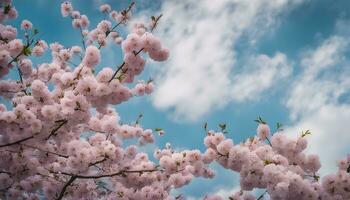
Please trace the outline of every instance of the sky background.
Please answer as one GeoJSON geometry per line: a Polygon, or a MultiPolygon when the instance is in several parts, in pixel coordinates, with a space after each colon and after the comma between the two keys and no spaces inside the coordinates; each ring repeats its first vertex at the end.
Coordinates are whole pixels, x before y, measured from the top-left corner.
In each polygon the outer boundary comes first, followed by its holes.
{"type": "MultiPolygon", "coordinates": [[[[164,14],[154,34],[160,37],[164,45],[170,49],[170,59],[164,63],[148,62],[146,69],[139,79],[155,78],[156,90],[151,96],[135,98],[128,102],[116,107],[121,116],[123,122],[133,122],[140,113],[144,114],[142,125],[146,128],[162,128],[167,132],[163,137],[157,137],[156,145],[149,146],[145,149],[150,152],[157,146],[163,147],[168,141],[177,149],[197,149],[204,150],[203,139],[205,135],[203,124],[207,121],[210,129],[218,129],[218,123],[227,123],[229,132],[227,136],[237,143],[255,134],[256,124],[253,120],[261,116],[274,128],[277,121],[284,125],[285,133],[295,137],[305,130],[310,129],[313,134],[309,138],[308,152],[319,153],[323,167],[320,174],[330,173],[336,169],[335,161],[350,153],[350,136],[348,124],[350,120],[350,69],[349,65],[350,19],[350,0],[217,0],[157,0],[147,1],[137,0],[134,15],[134,20],[147,20],[152,15],[164,14]]],[[[80,33],[71,27],[71,20],[60,16],[60,0],[14,0],[14,4],[20,14],[17,20],[9,23],[17,26],[24,19],[29,19],[40,32],[40,38],[50,43],[57,41],[65,46],[80,45],[80,33]]],[[[190,199],[196,199],[208,193],[216,193],[226,196],[236,190],[239,184],[238,175],[214,164],[217,174],[213,180],[196,179],[189,185],[176,192],[183,193],[190,199]]],[[[91,21],[90,30],[104,17],[98,10],[98,5],[104,2],[111,4],[113,9],[118,10],[126,7],[131,2],[124,0],[72,0],[74,8],[87,15],[91,21]]],[[[106,66],[113,67],[122,62],[121,52],[118,46],[110,45],[102,51],[103,57],[99,69],[106,66]]],[[[46,53],[44,59],[34,59],[35,64],[50,61],[50,55],[46,53]]],[[[17,78],[14,70],[7,78],[17,78]]]]}

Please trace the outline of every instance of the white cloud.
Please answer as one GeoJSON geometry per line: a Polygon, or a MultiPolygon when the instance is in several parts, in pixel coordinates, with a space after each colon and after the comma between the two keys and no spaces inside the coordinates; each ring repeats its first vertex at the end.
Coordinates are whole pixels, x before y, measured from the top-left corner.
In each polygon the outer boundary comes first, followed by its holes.
{"type": "Polygon", "coordinates": [[[326,104],[336,103],[338,99],[346,90],[349,86],[349,82],[347,78],[347,74],[343,72],[346,71],[344,64],[344,52],[348,46],[348,42],[344,37],[333,36],[325,41],[315,50],[307,52],[301,62],[303,69],[302,74],[293,82],[295,82],[289,98],[286,103],[287,107],[291,110],[293,119],[295,119],[301,115],[306,115],[317,110],[326,104]]]}
{"type": "Polygon", "coordinates": [[[260,96],[262,92],[271,87],[272,85],[289,76],[291,72],[292,68],[288,63],[285,55],[281,53],[277,53],[274,57],[271,58],[266,55],[261,55],[251,58],[247,63],[247,67],[245,71],[233,77],[232,94],[232,99],[237,101],[252,100],[256,100],[260,96]]]}
{"type": "Polygon", "coordinates": [[[303,69],[299,76],[291,87],[292,88],[287,100],[286,105],[290,110],[292,119],[294,119],[294,125],[286,130],[287,133],[294,136],[298,134],[303,130],[310,129],[313,134],[308,136],[309,144],[308,152],[315,153],[319,155],[323,166],[321,170],[323,174],[336,170],[336,160],[341,158],[350,152],[349,142],[350,140],[350,131],[347,124],[350,118],[350,105],[349,101],[350,81],[349,79],[350,73],[348,62],[344,57],[347,50],[349,41],[345,38],[337,36],[332,36],[315,49],[307,52],[301,62],[303,69]]]}
{"type": "Polygon", "coordinates": [[[218,1],[204,0],[199,2],[194,0],[186,1],[171,0],[162,2],[161,11],[164,15],[162,23],[157,29],[157,33],[171,50],[171,57],[157,72],[157,88],[153,97],[153,104],[160,109],[173,109],[175,118],[184,118],[188,120],[195,120],[207,113],[210,109],[222,107],[231,101],[242,101],[248,99],[256,99],[266,90],[272,86],[272,82],[278,77],[282,77],[288,74],[286,59],[284,55],[280,53],[271,58],[266,55],[257,55],[253,53],[251,58],[247,58],[249,64],[253,65],[253,69],[258,71],[253,73],[249,70],[252,66],[239,66],[243,74],[232,74],[232,69],[238,65],[237,61],[242,59],[235,48],[240,41],[247,39],[250,44],[254,44],[261,34],[277,22],[276,19],[302,1],[277,0],[273,1],[269,0],[222,0],[218,1]],[[257,84],[252,81],[257,78],[261,84],[257,84]],[[264,61],[265,65],[256,62],[264,61]],[[274,65],[269,69],[268,64],[274,65]],[[248,88],[243,93],[243,88],[248,88]]]}

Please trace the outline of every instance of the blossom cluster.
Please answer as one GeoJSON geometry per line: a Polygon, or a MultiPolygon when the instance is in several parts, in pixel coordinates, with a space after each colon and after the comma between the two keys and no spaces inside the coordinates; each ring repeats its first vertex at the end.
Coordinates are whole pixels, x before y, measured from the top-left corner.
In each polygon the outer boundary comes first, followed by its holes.
{"type": "MultiPolygon", "coordinates": [[[[205,154],[212,155],[217,162],[223,167],[240,173],[240,185],[242,190],[229,198],[233,200],[241,200],[256,199],[250,194],[242,191],[250,191],[256,188],[265,189],[271,199],[276,200],[299,199],[304,200],[313,200],[350,199],[350,156],[338,162],[338,171],[334,174],[330,174],[320,178],[318,172],[321,167],[318,155],[312,154],[307,154],[303,151],[307,148],[306,134],[303,134],[296,139],[292,139],[286,136],[282,131],[278,131],[270,137],[270,127],[265,122],[259,124],[256,136],[238,144],[234,144],[231,139],[227,139],[223,133],[210,131],[204,141],[205,144],[208,148],[205,154]]],[[[217,196],[208,196],[207,199],[222,199],[217,196]]]]}

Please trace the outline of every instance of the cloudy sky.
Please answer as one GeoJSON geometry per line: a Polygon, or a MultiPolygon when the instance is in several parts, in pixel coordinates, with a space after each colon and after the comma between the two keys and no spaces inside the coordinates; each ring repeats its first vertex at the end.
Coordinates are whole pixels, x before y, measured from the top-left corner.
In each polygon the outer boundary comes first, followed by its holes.
{"type": "MultiPolygon", "coordinates": [[[[203,124],[207,121],[210,128],[217,129],[217,123],[227,122],[229,131],[228,137],[239,142],[255,133],[256,125],[253,120],[260,116],[273,126],[278,122],[284,123],[285,133],[295,137],[304,130],[310,129],[313,134],[308,138],[310,143],[309,152],[319,152],[323,167],[322,174],[335,170],[335,161],[350,152],[350,133],[348,126],[350,119],[350,68],[349,63],[350,43],[350,0],[248,0],[161,0],[147,1],[137,0],[135,14],[135,19],[146,19],[153,15],[164,13],[160,24],[155,33],[171,51],[170,59],[165,63],[149,63],[146,70],[140,78],[154,77],[156,84],[156,90],[153,96],[138,98],[115,108],[120,112],[123,122],[134,121],[140,112],[144,115],[143,126],[151,128],[161,127],[166,131],[166,135],[157,139],[157,146],[163,146],[167,141],[179,149],[190,148],[204,149],[203,140],[204,135],[203,124]]],[[[71,28],[71,21],[60,17],[59,5],[62,1],[36,0],[13,0],[20,13],[17,23],[24,19],[29,19],[40,31],[40,37],[51,43],[57,41],[67,46],[80,44],[79,32],[71,28]]],[[[238,180],[236,175],[213,164],[218,176],[211,180],[198,179],[179,191],[194,199],[209,193],[218,193],[224,196],[237,189],[238,180]]],[[[73,5],[82,13],[87,14],[94,25],[103,18],[96,5],[102,2],[110,3],[116,11],[127,6],[130,1],[122,0],[73,0],[73,5]]],[[[114,66],[121,62],[121,51],[114,46],[104,49],[103,63],[98,67],[114,66]]],[[[44,58],[49,61],[49,55],[44,58]]]]}

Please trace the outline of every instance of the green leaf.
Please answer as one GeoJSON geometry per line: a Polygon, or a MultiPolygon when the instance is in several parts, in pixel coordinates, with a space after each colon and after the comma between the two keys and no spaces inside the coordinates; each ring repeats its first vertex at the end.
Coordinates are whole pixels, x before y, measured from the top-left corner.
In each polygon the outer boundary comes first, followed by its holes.
{"type": "Polygon", "coordinates": [[[152,78],[149,78],[148,82],[147,80],[147,84],[151,83],[152,81],[153,83],[153,79],[152,78]]]}
{"type": "Polygon", "coordinates": [[[8,14],[11,9],[11,5],[6,5],[4,8],[4,14],[8,14]]]}
{"type": "Polygon", "coordinates": [[[39,30],[35,28],[34,29],[33,31],[35,35],[39,33],[39,30]]]}
{"type": "Polygon", "coordinates": [[[155,128],[155,131],[158,132],[164,130],[160,128],[155,128]]]}
{"type": "Polygon", "coordinates": [[[260,124],[266,124],[266,121],[264,120],[259,116],[258,119],[254,120],[256,122],[260,124]]]}
{"type": "Polygon", "coordinates": [[[208,123],[206,121],[204,125],[204,130],[207,131],[208,125],[208,123]]]}
{"type": "Polygon", "coordinates": [[[276,128],[278,130],[284,130],[282,128],[283,124],[282,124],[278,122],[277,121],[276,128]]]}
{"type": "Polygon", "coordinates": [[[268,161],[270,160],[265,160],[264,163],[264,165],[268,165],[272,163],[273,162],[268,161]]]}
{"type": "Polygon", "coordinates": [[[221,123],[220,125],[219,123],[219,127],[220,127],[223,132],[226,128],[227,127],[225,123],[221,123]]]}
{"type": "Polygon", "coordinates": [[[144,115],[140,114],[139,115],[136,120],[136,124],[139,124],[140,121],[143,116],[144,115]]]}
{"type": "Polygon", "coordinates": [[[27,47],[23,49],[23,53],[26,57],[27,56],[31,55],[31,51],[29,47],[27,47]]]}
{"type": "Polygon", "coordinates": [[[309,130],[304,131],[306,132],[302,131],[301,137],[306,137],[304,136],[311,135],[312,134],[310,130],[309,130]]]}
{"type": "Polygon", "coordinates": [[[152,21],[155,21],[156,20],[155,16],[151,16],[152,21]]]}
{"type": "Polygon", "coordinates": [[[320,177],[321,176],[315,175],[314,174],[314,179],[317,181],[319,181],[320,177]]]}

